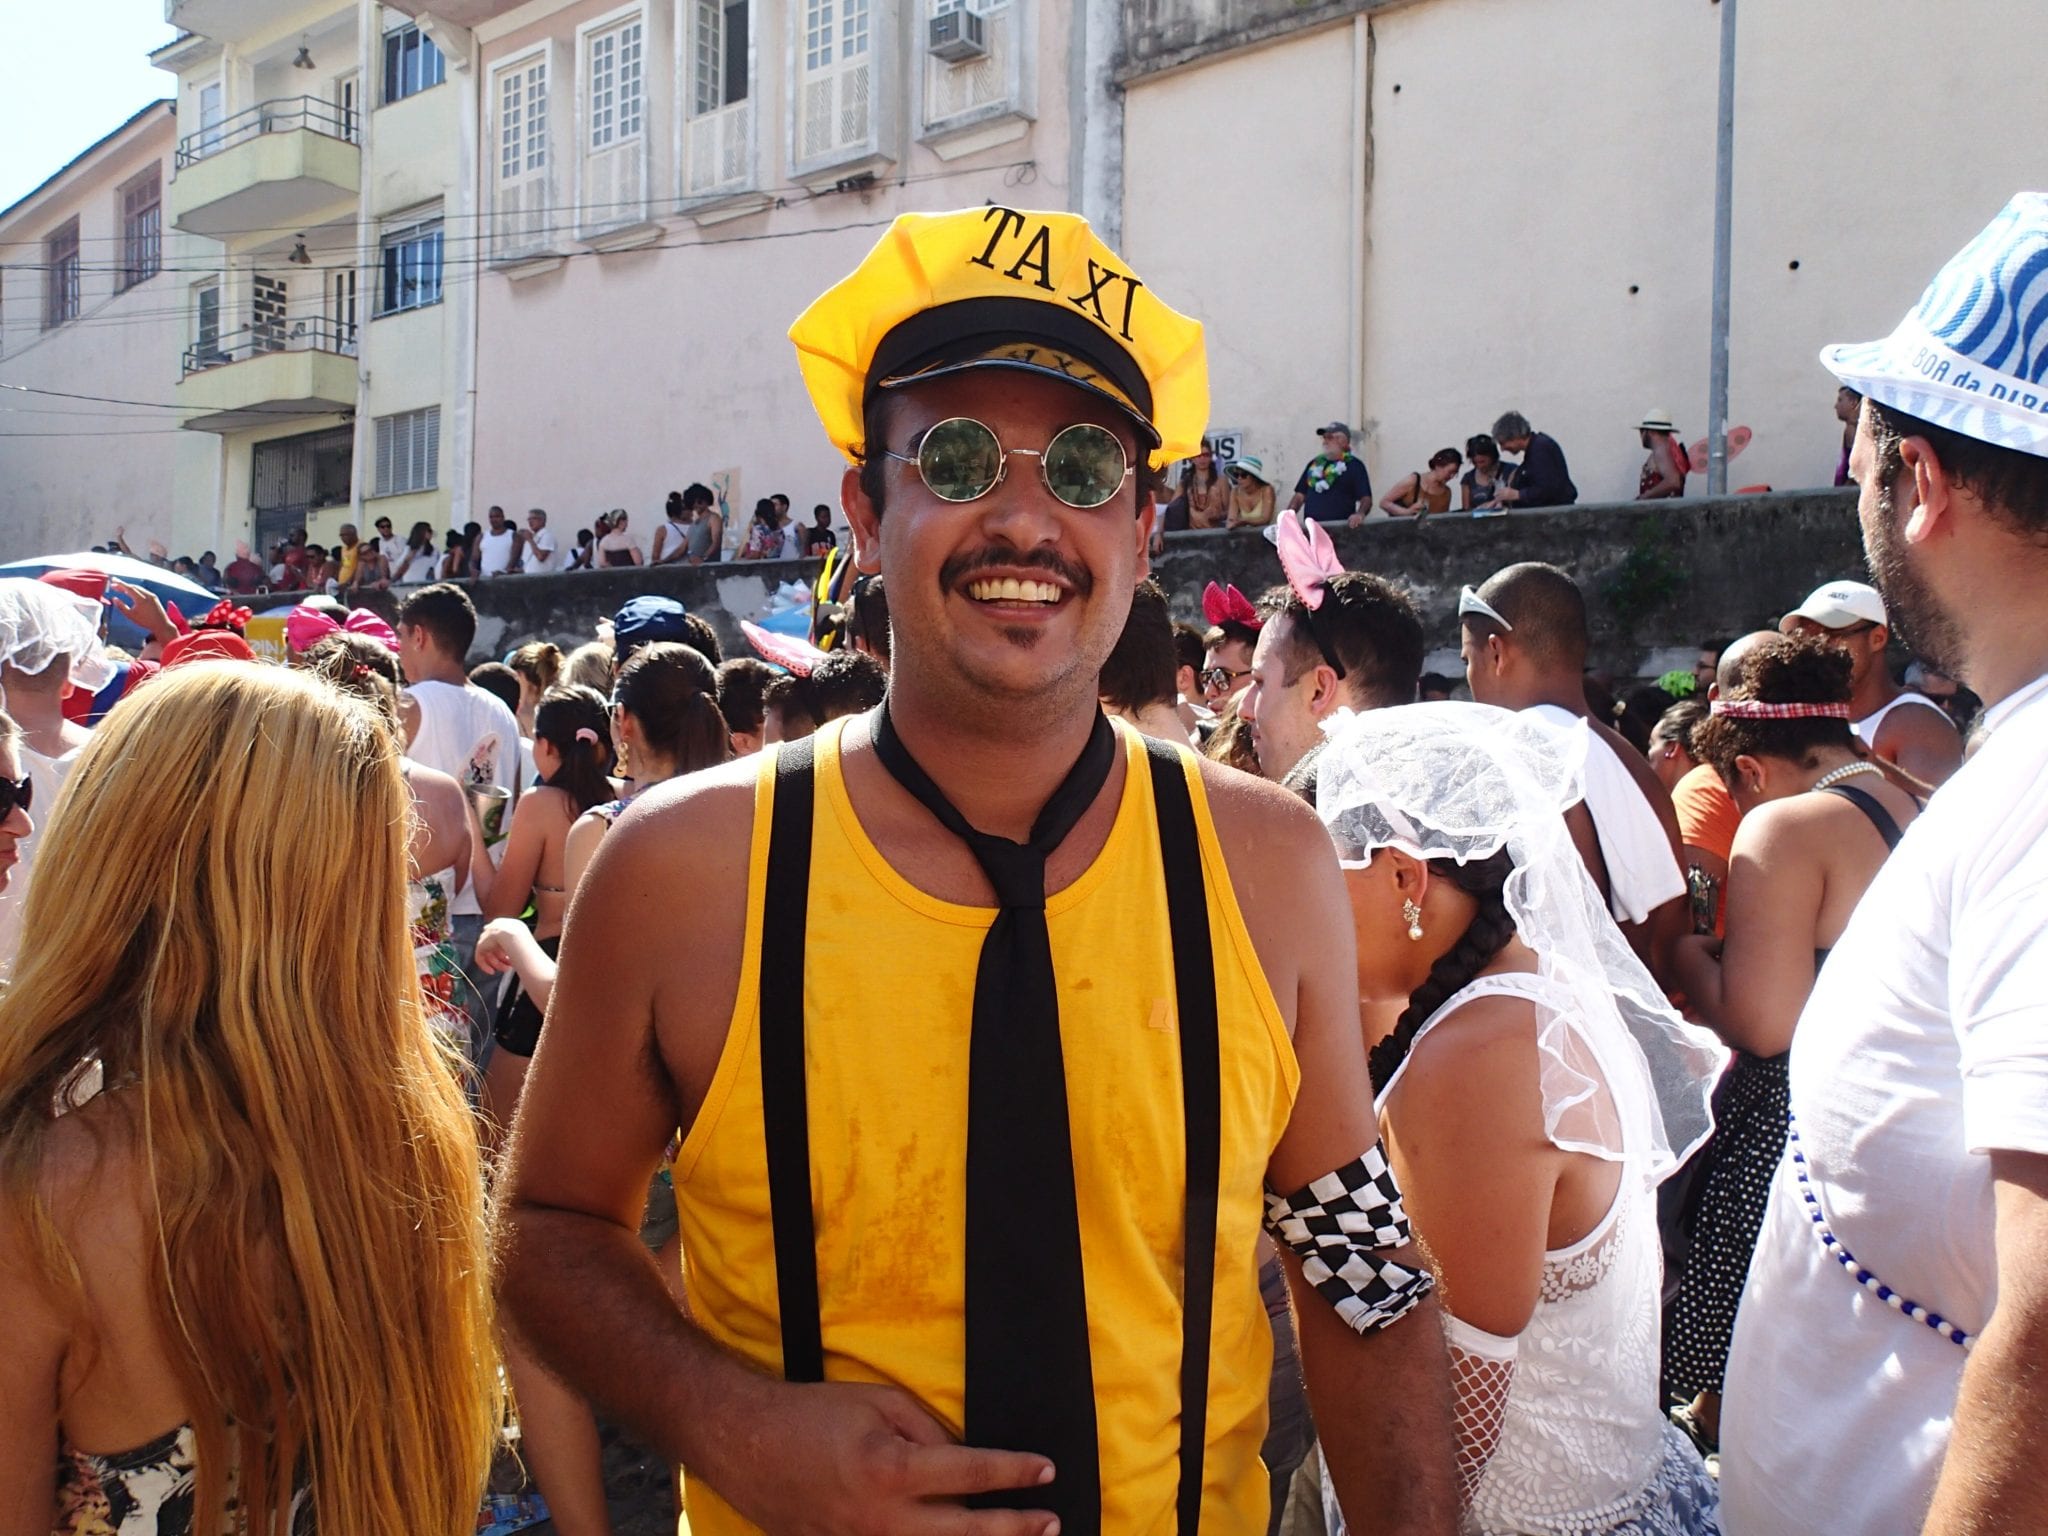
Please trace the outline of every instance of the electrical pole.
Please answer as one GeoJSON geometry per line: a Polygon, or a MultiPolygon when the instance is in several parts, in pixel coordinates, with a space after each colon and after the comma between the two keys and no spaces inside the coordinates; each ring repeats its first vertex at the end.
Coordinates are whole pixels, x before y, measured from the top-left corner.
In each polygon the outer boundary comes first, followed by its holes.
{"type": "Polygon", "coordinates": [[[1729,352],[1732,180],[1737,0],[1719,0],[1721,16],[1710,363],[1707,486],[1709,495],[1724,495],[1727,489],[1727,419],[1729,384],[1729,352]]]}

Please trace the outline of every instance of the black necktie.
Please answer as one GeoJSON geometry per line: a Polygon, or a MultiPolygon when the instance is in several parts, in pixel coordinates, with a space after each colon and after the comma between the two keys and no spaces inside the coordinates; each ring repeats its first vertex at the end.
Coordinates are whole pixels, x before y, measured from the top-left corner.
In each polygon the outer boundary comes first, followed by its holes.
{"type": "Polygon", "coordinates": [[[1053,1485],[976,1502],[1053,1510],[1067,1536],[1086,1536],[1100,1528],[1100,1477],[1082,1262],[1055,979],[1044,908],[1046,862],[1098,795],[1115,760],[1115,733],[1101,714],[1080,756],[1038,816],[1025,844],[972,828],[910,755],[893,728],[886,700],[875,716],[873,737],[878,756],[891,775],[970,849],[995,889],[1000,909],[980,951],[972,1012],[967,1149],[965,1427],[968,1445],[1044,1453],[1057,1467],[1053,1485]]]}

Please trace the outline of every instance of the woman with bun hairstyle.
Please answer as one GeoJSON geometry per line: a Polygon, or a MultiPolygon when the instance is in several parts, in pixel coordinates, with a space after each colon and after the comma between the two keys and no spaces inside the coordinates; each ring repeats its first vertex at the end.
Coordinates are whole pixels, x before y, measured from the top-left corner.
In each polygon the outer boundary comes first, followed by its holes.
{"type": "Polygon", "coordinates": [[[1861,750],[1850,726],[1852,657],[1824,639],[1794,636],[1760,642],[1743,660],[1740,681],[1716,700],[1691,734],[1691,751],[1718,771],[1744,815],[1733,839],[1725,892],[1725,939],[1697,936],[1682,940],[1673,960],[1676,980],[1693,1013],[1735,1050],[1735,1064],[1716,1095],[1717,1132],[1706,1156],[1693,1248],[1677,1299],[1665,1360],[1666,1386],[1691,1400],[1673,1415],[1706,1450],[1717,1444],[1721,1387],[1735,1315],[1765,1209],[1766,1194],[1785,1146],[1789,1099],[1787,1062],[1794,1029],[1829,950],[1921,803],[1888,770],[1861,750]]]}
{"type": "Polygon", "coordinates": [[[389,720],[302,671],[212,661],[170,670],[122,702],[85,747],[41,843],[14,982],[0,1002],[0,1528],[12,1532],[297,1535],[305,1531],[452,1534],[473,1529],[498,1424],[484,1204],[475,1136],[452,1052],[424,1017],[406,921],[408,800],[389,720]]]}
{"type": "Polygon", "coordinates": [[[516,648],[506,659],[506,664],[520,680],[520,702],[515,712],[524,736],[532,737],[534,729],[534,714],[542,697],[561,682],[563,654],[558,646],[546,641],[533,641],[516,648]]]}

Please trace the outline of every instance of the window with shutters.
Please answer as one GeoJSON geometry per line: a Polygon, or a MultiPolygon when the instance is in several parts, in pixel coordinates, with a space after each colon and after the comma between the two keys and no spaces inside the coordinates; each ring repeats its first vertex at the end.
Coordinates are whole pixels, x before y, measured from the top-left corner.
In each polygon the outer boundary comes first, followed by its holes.
{"type": "Polygon", "coordinates": [[[795,138],[791,159],[798,167],[850,157],[872,150],[877,137],[875,61],[871,47],[871,7],[876,0],[797,0],[800,10],[795,138]]]}
{"type": "Polygon", "coordinates": [[[581,228],[586,232],[639,222],[646,215],[648,135],[644,132],[646,111],[645,20],[636,15],[584,33],[581,47],[585,69],[581,178],[578,198],[581,228]]]}
{"type": "Polygon", "coordinates": [[[379,418],[375,420],[374,497],[393,496],[437,489],[440,406],[431,407],[379,418]]]}
{"type": "Polygon", "coordinates": [[[439,211],[428,217],[409,216],[406,222],[385,232],[381,242],[381,267],[377,311],[380,317],[441,302],[443,282],[443,231],[439,211]]]}
{"type": "Polygon", "coordinates": [[[159,167],[152,166],[147,172],[128,183],[121,191],[123,244],[118,288],[123,291],[152,277],[161,269],[161,177],[159,167]]]}
{"type": "Polygon", "coordinates": [[[637,137],[642,130],[644,111],[644,23],[636,19],[591,36],[588,41],[589,116],[589,147],[594,151],[603,150],[637,137]]]}
{"type": "Polygon", "coordinates": [[[756,181],[750,71],[750,0],[688,0],[689,97],[684,127],[684,196],[703,197],[744,189],[756,181]]]}
{"type": "Polygon", "coordinates": [[[46,238],[44,265],[45,296],[43,326],[47,330],[76,319],[80,310],[80,250],[79,221],[75,216],[46,238]]]}
{"type": "Polygon", "coordinates": [[[549,84],[547,55],[541,54],[506,65],[495,75],[496,127],[496,173],[492,206],[496,255],[502,256],[536,250],[546,245],[553,215],[549,166],[548,103],[549,84]]]}
{"type": "Polygon", "coordinates": [[[393,103],[440,84],[445,80],[445,59],[438,47],[425,35],[417,24],[409,24],[386,33],[384,39],[384,104],[393,103]]]}
{"type": "Polygon", "coordinates": [[[922,55],[922,115],[925,133],[937,133],[1020,110],[1023,31],[1020,0],[928,0],[933,19],[957,12],[976,16],[984,51],[978,56],[951,63],[925,50],[922,55]]]}
{"type": "Polygon", "coordinates": [[[197,284],[192,291],[192,345],[189,372],[229,360],[221,351],[221,283],[217,278],[197,284]]]}

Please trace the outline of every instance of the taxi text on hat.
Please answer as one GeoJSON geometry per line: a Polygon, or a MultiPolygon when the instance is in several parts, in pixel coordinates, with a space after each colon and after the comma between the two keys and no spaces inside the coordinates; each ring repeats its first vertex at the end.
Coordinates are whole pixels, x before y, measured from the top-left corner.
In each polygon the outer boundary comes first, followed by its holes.
{"type": "Polygon", "coordinates": [[[1111,400],[1137,424],[1155,469],[1197,453],[1210,405],[1202,325],[1162,303],[1078,215],[988,207],[943,214],[900,215],[854,271],[815,301],[789,330],[809,394],[831,441],[853,463],[866,457],[864,411],[879,390],[972,368],[1012,368],[1057,377],[1111,400]]]}
{"type": "Polygon", "coordinates": [[[1937,273],[1914,309],[1884,341],[1826,347],[1821,362],[1843,383],[1887,407],[1989,444],[2048,457],[2048,193],[2017,194],[1995,219],[1937,273]]]}

